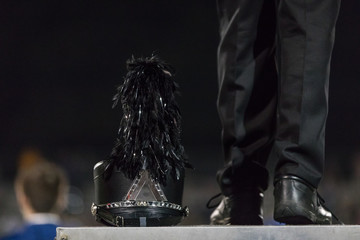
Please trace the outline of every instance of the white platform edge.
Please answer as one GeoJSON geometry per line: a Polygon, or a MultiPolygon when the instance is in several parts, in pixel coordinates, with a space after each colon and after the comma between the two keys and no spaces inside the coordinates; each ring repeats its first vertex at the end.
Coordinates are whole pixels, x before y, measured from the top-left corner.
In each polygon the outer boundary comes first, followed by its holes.
{"type": "Polygon", "coordinates": [[[207,240],[292,240],[360,240],[360,226],[354,225],[334,226],[320,226],[316,225],[308,226],[209,226],[206,225],[202,226],[187,226],[165,227],[126,227],[122,228],[108,227],[85,227],[65,228],[61,227],[57,228],[57,233],[56,240],[123,240],[170,240],[174,239],[189,240],[198,240],[202,239],[207,240]]]}

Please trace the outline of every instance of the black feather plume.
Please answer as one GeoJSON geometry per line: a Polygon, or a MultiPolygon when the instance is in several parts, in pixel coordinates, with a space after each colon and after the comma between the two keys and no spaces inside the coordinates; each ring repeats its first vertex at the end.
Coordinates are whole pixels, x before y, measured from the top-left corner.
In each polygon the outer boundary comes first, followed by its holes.
{"type": "Polygon", "coordinates": [[[180,171],[185,167],[191,167],[186,158],[184,149],[180,142],[181,118],[178,106],[175,99],[175,96],[178,90],[178,86],[174,79],[174,69],[168,64],[155,56],[148,58],[131,59],[127,61],[127,66],[128,72],[122,85],[117,88],[117,93],[113,99],[113,108],[120,102],[123,112],[123,116],[120,123],[119,134],[117,141],[108,160],[109,166],[115,166],[131,179],[135,178],[141,169],[146,169],[149,171],[151,177],[161,183],[166,185],[166,175],[170,174],[175,179],[180,178],[180,171]]]}

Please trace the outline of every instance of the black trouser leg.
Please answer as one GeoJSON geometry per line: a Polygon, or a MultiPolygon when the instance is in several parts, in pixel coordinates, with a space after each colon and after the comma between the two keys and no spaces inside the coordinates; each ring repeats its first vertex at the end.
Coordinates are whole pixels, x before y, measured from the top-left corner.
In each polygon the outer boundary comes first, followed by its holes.
{"type": "Polygon", "coordinates": [[[278,22],[277,27],[277,62],[279,73],[279,94],[278,111],[279,117],[275,145],[278,155],[279,161],[276,168],[276,176],[287,175],[294,175],[302,178],[317,187],[322,176],[324,163],[325,126],[328,110],[328,93],[329,71],[332,50],[334,44],[335,26],[341,0],[277,0],[277,7],[278,22]]]}
{"type": "Polygon", "coordinates": [[[266,189],[268,180],[268,175],[265,164],[273,143],[276,119],[276,105],[277,81],[274,54],[275,28],[275,2],[267,0],[218,0],[220,24],[220,35],[221,39],[218,50],[219,82],[218,109],[223,128],[222,133],[222,139],[224,148],[226,167],[218,172],[218,181],[223,193],[227,195],[244,188],[259,187],[266,189]]]}

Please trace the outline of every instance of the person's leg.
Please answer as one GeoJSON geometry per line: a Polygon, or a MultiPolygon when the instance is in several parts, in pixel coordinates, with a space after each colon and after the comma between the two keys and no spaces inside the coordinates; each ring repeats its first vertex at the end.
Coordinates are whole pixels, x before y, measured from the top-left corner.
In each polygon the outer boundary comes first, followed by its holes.
{"type": "MultiPolygon", "coordinates": [[[[277,33],[277,61],[279,73],[279,92],[278,113],[279,117],[275,145],[279,160],[275,172],[275,183],[285,176],[293,176],[301,179],[316,190],[322,177],[324,162],[325,126],[328,109],[328,87],[331,55],[334,43],[335,26],[340,5],[340,0],[278,0],[277,11],[278,16],[277,33]]],[[[277,192],[276,198],[280,198],[281,193],[277,192]]]]}
{"type": "MultiPolygon", "coordinates": [[[[218,171],[217,178],[223,194],[237,204],[227,203],[229,214],[227,221],[223,222],[217,218],[225,218],[215,211],[211,218],[213,224],[251,224],[251,217],[244,210],[249,211],[255,205],[254,212],[259,212],[260,204],[259,194],[268,187],[268,172],[264,167],[273,143],[276,119],[276,101],[277,81],[274,56],[275,26],[275,6],[274,1],[235,0],[218,0],[220,24],[220,42],[218,50],[218,65],[219,81],[218,110],[223,128],[222,136],[225,158],[225,167],[218,171]]],[[[261,224],[262,221],[253,221],[261,224]]]]}

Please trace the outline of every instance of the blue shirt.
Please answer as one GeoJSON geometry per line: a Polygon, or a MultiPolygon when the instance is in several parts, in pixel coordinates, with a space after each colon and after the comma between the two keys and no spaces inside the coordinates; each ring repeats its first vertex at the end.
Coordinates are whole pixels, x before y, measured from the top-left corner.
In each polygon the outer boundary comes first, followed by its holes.
{"type": "Polygon", "coordinates": [[[25,225],[23,229],[20,231],[10,235],[0,238],[0,240],[53,240],[56,236],[56,231],[57,225],[53,224],[33,224],[29,225],[25,225]]]}

